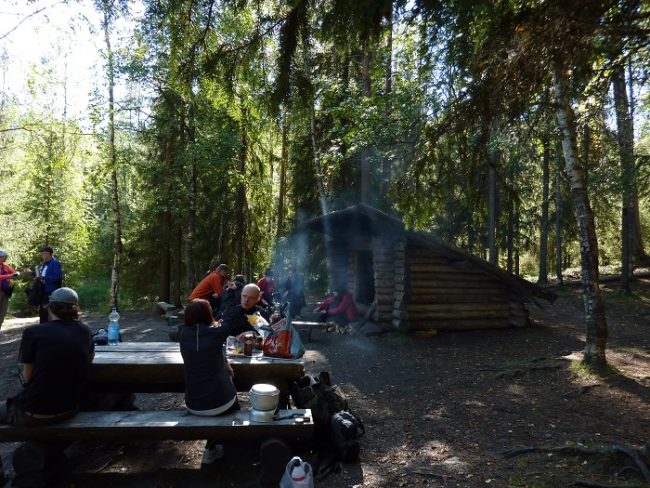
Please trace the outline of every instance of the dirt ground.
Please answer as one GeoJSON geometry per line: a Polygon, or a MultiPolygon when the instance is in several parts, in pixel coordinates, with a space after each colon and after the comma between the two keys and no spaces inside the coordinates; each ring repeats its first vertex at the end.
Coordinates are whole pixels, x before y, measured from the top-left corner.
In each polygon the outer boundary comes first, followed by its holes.
{"type": "MultiPolygon", "coordinates": [[[[627,457],[535,451],[509,458],[503,454],[508,450],[533,446],[548,448],[571,446],[590,448],[618,445],[641,447],[650,437],[650,279],[635,284],[635,298],[620,298],[612,284],[605,288],[609,330],[608,359],[614,370],[607,376],[594,376],[576,365],[584,344],[582,301],[578,288],[564,289],[554,305],[530,309],[536,326],[520,329],[442,333],[432,337],[421,337],[414,334],[378,333],[353,336],[315,331],[305,357],[307,371],[312,374],[327,370],[348,396],[351,407],[364,421],[366,428],[360,462],[341,466],[341,470],[316,484],[322,488],[429,487],[488,487],[648,486],[627,457]]],[[[74,443],[67,451],[74,472],[61,487],[255,487],[259,470],[256,448],[242,445],[226,445],[226,457],[211,466],[201,469],[202,442],[167,441],[118,444],[74,443]]],[[[6,322],[0,342],[0,387],[5,397],[18,391],[15,362],[21,331],[35,319],[13,319],[6,322]]],[[[146,312],[126,312],[121,322],[125,340],[166,340],[169,329],[164,321],[146,312]]],[[[182,394],[157,395],[138,395],[137,404],[144,408],[183,408],[182,394]]],[[[0,451],[5,467],[11,466],[11,453],[18,444],[2,444],[0,451]]],[[[93,330],[104,325],[104,318],[85,317],[93,330]]]]}

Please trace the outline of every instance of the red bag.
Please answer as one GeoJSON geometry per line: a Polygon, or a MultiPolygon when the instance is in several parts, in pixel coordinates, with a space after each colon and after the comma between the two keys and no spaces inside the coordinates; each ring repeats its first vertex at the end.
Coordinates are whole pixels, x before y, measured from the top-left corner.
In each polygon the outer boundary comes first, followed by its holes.
{"type": "Polygon", "coordinates": [[[301,357],[304,353],[304,346],[297,331],[293,327],[288,319],[284,318],[279,321],[269,326],[270,330],[269,334],[265,337],[263,345],[263,352],[265,356],[275,357],[289,359],[293,359],[301,357]]]}

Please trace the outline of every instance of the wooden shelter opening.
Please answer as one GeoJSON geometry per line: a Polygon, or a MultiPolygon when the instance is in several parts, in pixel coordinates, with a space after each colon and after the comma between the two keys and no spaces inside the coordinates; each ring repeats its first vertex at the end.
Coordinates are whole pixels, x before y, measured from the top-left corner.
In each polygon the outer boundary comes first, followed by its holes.
{"type": "Polygon", "coordinates": [[[355,275],[356,279],[355,288],[355,300],[360,303],[366,304],[370,304],[375,300],[374,267],[373,254],[371,250],[358,250],[356,256],[356,271],[355,275]]]}

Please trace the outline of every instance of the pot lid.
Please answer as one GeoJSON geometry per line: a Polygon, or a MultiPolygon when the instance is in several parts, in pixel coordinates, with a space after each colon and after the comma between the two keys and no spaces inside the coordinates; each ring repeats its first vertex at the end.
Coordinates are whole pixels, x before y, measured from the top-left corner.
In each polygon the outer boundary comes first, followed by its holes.
{"type": "Polygon", "coordinates": [[[269,384],[254,384],[251,389],[249,393],[264,396],[273,396],[279,394],[279,390],[273,385],[269,384]]]}

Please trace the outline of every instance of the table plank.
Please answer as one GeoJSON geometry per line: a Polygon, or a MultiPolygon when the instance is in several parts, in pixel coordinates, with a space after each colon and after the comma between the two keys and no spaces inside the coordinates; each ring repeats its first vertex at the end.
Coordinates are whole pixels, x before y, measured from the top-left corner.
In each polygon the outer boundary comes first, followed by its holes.
{"type": "Polygon", "coordinates": [[[168,342],[122,342],[115,345],[110,345],[96,346],[96,352],[111,352],[134,351],[168,351],[172,352],[181,350],[178,342],[166,341],[168,342]]]}
{"type": "MultiPolygon", "coordinates": [[[[99,346],[89,372],[89,380],[90,388],[97,391],[148,392],[184,392],[184,364],[177,343],[157,343],[121,343],[115,346],[99,346]]],[[[274,358],[237,356],[227,358],[234,370],[233,380],[238,391],[247,391],[255,383],[269,383],[278,387],[283,395],[287,394],[289,383],[304,376],[304,365],[302,360],[286,360],[274,358]]]]}

